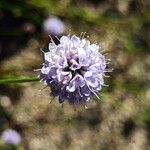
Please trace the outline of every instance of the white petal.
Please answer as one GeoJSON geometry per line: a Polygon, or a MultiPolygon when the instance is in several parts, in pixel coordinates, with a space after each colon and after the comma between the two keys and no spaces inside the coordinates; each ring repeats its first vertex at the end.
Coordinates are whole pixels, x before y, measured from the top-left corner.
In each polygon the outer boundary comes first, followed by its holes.
{"type": "Polygon", "coordinates": [[[75,47],[79,46],[80,42],[80,40],[77,36],[73,35],[71,38],[71,41],[74,47],[75,47]]]}
{"type": "Polygon", "coordinates": [[[49,74],[50,68],[48,67],[42,67],[41,72],[43,74],[49,74]]]}
{"type": "Polygon", "coordinates": [[[71,92],[73,92],[77,89],[76,88],[75,82],[70,82],[70,83],[67,87],[66,89],[71,92]]]}
{"type": "Polygon", "coordinates": [[[52,60],[51,56],[51,52],[46,52],[45,54],[44,52],[44,57],[46,61],[51,62],[52,60]]]}
{"type": "Polygon", "coordinates": [[[69,41],[69,40],[68,36],[62,36],[60,39],[60,43],[65,43],[69,41]]]}
{"type": "Polygon", "coordinates": [[[64,75],[64,79],[62,83],[65,84],[66,84],[71,80],[72,76],[71,72],[68,72],[70,73],[65,76],[64,75]]]}
{"type": "Polygon", "coordinates": [[[91,71],[87,71],[86,73],[85,71],[84,77],[88,77],[92,76],[92,72],[91,71]]]}
{"type": "Polygon", "coordinates": [[[91,50],[98,53],[99,47],[99,46],[95,44],[91,44],[90,47],[91,50]]]}
{"type": "Polygon", "coordinates": [[[69,71],[65,72],[67,71],[62,71],[61,74],[65,76],[65,75],[69,75],[71,73],[69,71]]]}
{"type": "Polygon", "coordinates": [[[49,43],[49,48],[50,52],[52,49],[56,49],[57,47],[58,46],[54,43],[49,43]]]}
{"type": "Polygon", "coordinates": [[[76,60],[72,59],[71,58],[70,63],[72,63],[72,64],[69,68],[74,71],[81,68],[81,65],[76,62],[76,60]]]}
{"type": "Polygon", "coordinates": [[[81,57],[85,57],[86,56],[86,52],[84,48],[80,48],[76,49],[78,50],[78,56],[81,57]]]}
{"type": "Polygon", "coordinates": [[[97,78],[93,76],[94,77],[86,77],[84,78],[87,84],[88,85],[92,87],[97,87],[99,85],[99,81],[98,78],[97,78]]]}

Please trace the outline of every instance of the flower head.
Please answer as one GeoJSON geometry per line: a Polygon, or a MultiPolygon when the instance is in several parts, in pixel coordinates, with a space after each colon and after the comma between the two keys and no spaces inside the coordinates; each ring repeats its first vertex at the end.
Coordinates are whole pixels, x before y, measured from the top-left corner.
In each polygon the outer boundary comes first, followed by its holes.
{"type": "Polygon", "coordinates": [[[65,28],[64,22],[62,21],[57,17],[50,17],[44,21],[43,26],[44,31],[45,31],[49,34],[58,35],[62,34],[64,32],[65,28]]]}
{"type": "Polygon", "coordinates": [[[10,129],[8,129],[2,132],[2,137],[1,135],[2,140],[8,144],[12,144],[17,145],[21,142],[21,138],[19,133],[17,131],[10,129]]]}
{"type": "Polygon", "coordinates": [[[95,94],[97,96],[97,92],[101,90],[101,89],[104,84],[104,73],[107,72],[106,65],[106,60],[104,56],[99,52],[100,48],[97,44],[91,44],[90,41],[84,38],[80,38],[74,35],[72,36],[63,36],[59,39],[60,43],[57,45],[53,42],[49,44],[49,50],[48,52],[44,52],[44,62],[39,76],[40,80],[44,82],[46,85],[50,87],[51,91],[51,95],[60,97],[59,98],[59,102],[62,103],[67,100],[70,104],[74,104],[80,102],[85,102],[89,100],[91,95],[95,94]]]}

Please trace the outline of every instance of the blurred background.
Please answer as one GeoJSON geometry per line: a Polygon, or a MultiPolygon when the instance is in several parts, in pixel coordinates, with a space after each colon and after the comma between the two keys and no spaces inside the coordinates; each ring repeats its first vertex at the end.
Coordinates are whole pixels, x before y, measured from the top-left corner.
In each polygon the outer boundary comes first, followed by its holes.
{"type": "Polygon", "coordinates": [[[35,77],[38,75],[33,70],[41,67],[43,57],[40,48],[47,50],[47,46],[50,41],[49,37],[50,33],[56,42],[58,42],[55,36],[61,37],[64,33],[66,35],[70,32],[79,36],[81,32],[86,32],[92,42],[96,41],[109,53],[106,57],[111,59],[111,63],[110,67],[114,68],[114,72],[110,74],[110,78],[105,80],[109,87],[103,87],[101,100],[90,101],[88,105],[88,109],[85,109],[81,106],[72,107],[65,103],[63,109],[56,99],[50,104],[52,97],[49,96],[49,89],[40,90],[45,86],[39,82],[16,84],[0,85],[0,150],[95,150],[150,150],[150,86],[149,82],[150,78],[150,0],[10,0],[0,0],[0,79],[10,78],[31,77],[35,77]]]}

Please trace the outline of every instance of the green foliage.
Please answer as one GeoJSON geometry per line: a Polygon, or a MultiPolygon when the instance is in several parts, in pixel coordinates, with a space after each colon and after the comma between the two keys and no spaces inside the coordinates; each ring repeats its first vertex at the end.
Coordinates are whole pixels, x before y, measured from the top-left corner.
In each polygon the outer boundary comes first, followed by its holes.
{"type": "Polygon", "coordinates": [[[3,19],[9,15],[10,16],[15,19],[16,18],[25,19],[34,23],[38,25],[40,24],[40,23],[43,19],[43,18],[46,14],[45,9],[43,9],[44,5],[43,7],[39,7],[37,4],[39,3],[35,3],[35,0],[34,2],[26,0],[25,1],[15,0],[13,1],[15,2],[11,2],[8,0],[1,0],[0,3],[0,15],[1,13],[0,19],[3,19]]]}
{"type": "Polygon", "coordinates": [[[146,108],[142,111],[141,116],[142,120],[145,122],[149,122],[150,124],[150,107],[146,106],[148,107],[144,107],[146,108]]]}

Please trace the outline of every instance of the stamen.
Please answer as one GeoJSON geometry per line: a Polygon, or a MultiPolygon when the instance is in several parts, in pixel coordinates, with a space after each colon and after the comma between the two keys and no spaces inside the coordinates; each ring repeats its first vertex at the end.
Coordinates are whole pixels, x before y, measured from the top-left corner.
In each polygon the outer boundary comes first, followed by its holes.
{"type": "Polygon", "coordinates": [[[89,41],[89,35],[88,35],[86,37],[89,41]]]}
{"type": "Polygon", "coordinates": [[[42,82],[47,78],[45,77],[41,79],[40,82],[42,82]]]}
{"type": "Polygon", "coordinates": [[[81,40],[82,38],[83,32],[81,32],[80,37],[81,40]]]}
{"type": "Polygon", "coordinates": [[[111,77],[109,76],[104,74],[103,76],[107,78],[111,77]]]}
{"type": "Polygon", "coordinates": [[[105,53],[102,55],[106,56],[110,53],[105,53]]]}
{"type": "Polygon", "coordinates": [[[41,69],[34,69],[35,73],[37,71],[41,71],[41,69]]]}
{"type": "Polygon", "coordinates": [[[55,43],[52,37],[50,36],[52,35],[49,35],[51,42],[55,44],[55,43]]]}
{"type": "Polygon", "coordinates": [[[71,30],[72,29],[68,28],[69,34],[68,32],[68,36],[70,39],[71,30]]]}
{"type": "Polygon", "coordinates": [[[112,72],[114,70],[112,69],[105,69],[104,72],[112,72]]]}
{"type": "Polygon", "coordinates": [[[102,52],[100,53],[104,55],[104,53],[108,52],[106,50],[102,50],[99,52],[102,52]]]}
{"type": "Polygon", "coordinates": [[[81,39],[82,40],[85,36],[86,32],[83,32],[81,39]]]}
{"type": "Polygon", "coordinates": [[[102,84],[103,86],[108,87],[110,86],[106,84],[102,84]]]}
{"type": "Polygon", "coordinates": [[[99,99],[101,98],[94,92],[93,92],[95,96],[99,99]]]}
{"type": "Polygon", "coordinates": [[[95,41],[92,43],[97,45],[97,41],[95,41]]]}
{"type": "Polygon", "coordinates": [[[45,54],[45,53],[41,47],[40,50],[40,51],[45,54]]]}
{"type": "Polygon", "coordinates": [[[89,96],[86,100],[87,102],[90,101],[90,97],[89,96]]]}
{"type": "Polygon", "coordinates": [[[106,64],[110,64],[110,62],[106,62],[106,64]]]}
{"type": "Polygon", "coordinates": [[[89,90],[99,99],[100,99],[98,95],[88,86],[89,90]]]}
{"type": "Polygon", "coordinates": [[[56,36],[55,37],[60,43],[60,39],[56,36]]]}
{"type": "Polygon", "coordinates": [[[104,59],[107,61],[112,61],[109,59],[104,59]]]}
{"type": "Polygon", "coordinates": [[[81,93],[79,87],[78,90],[79,94],[82,98],[83,96],[81,93]]]}
{"type": "Polygon", "coordinates": [[[86,105],[83,107],[86,109],[88,109],[88,106],[86,105]]]}

